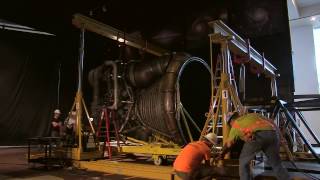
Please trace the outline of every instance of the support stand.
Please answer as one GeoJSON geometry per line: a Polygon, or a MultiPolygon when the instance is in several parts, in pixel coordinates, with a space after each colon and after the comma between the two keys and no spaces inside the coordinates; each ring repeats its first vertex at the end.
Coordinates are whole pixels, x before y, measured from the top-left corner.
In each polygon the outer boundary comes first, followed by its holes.
{"type": "Polygon", "coordinates": [[[113,125],[114,129],[113,133],[114,132],[117,144],[118,149],[120,148],[119,135],[118,131],[118,127],[115,120],[115,111],[108,111],[107,107],[104,106],[102,109],[101,114],[101,118],[98,125],[97,135],[97,138],[104,137],[103,153],[103,157],[109,156],[107,157],[110,159],[112,158],[112,154],[111,143],[110,144],[111,138],[110,133],[111,128],[110,125],[112,125],[113,125]],[[102,124],[104,120],[105,122],[105,136],[101,136],[102,134],[102,124]],[[110,122],[110,115],[111,117],[112,124],[110,122]],[[107,152],[106,150],[107,147],[107,152]]]}
{"type": "MultiPolygon", "coordinates": [[[[319,156],[312,146],[303,133],[297,124],[295,119],[293,116],[285,106],[285,102],[277,99],[275,103],[275,106],[272,117],[277,117],[282,112],[286,120],[284,127],[285,128],[290,124],[293,128],[298,134],[299,136],[305,144],[316,160],[320,163],[320,158],[319,156]]],[[[315,141],[319,143],[319,139],[317,137],[308,125],[308,123],[306,126],[308,130],[311,135],[315,140],[315,141]]],[[[297,113],[298,117],[302,119],[303,123],[305,121],[302,115],[299,111],[295,109],[295,110],[292,112],[297,113]]]]}
{"type": "Polygon", "coordinates": [[[234,77],[234,73],[232,64],[231,59],[229,47],[229,42],[234,38],[231,36],[224,36],[220,34],[210,34],[210,47],[211,67],[211,71],[216,73],[211,73],[211,103],[209,112],[203,130],[202,130],[200,138],[204,136],[208,133],[213,132],[217,134],[219,139],[223,139],[219,141],[221,147],[227,140],[229,129],[227,123],[227,119],[230,112],[234,112],[236,111],[242,113],[244,112],[244,108],[239,100],[236,83],[234,77]],[[219,44],[221,48],[220,49],[220,56],[218,56],[215,71],[213,68],[214,64],[212,44],[219,44]]]}
{"type": "Polygon", "coordinates": [[[82,143],[82,135],[83,137],[82,130],[82,112],[84,107],[90,126],[93,133],[95,132],[86,107],[82,94],[82,90],[83,70],[84,50],[84,34],[85,30],[81,27],[80,42],[79,56],[78,69],[78,86],[74,102],[70,112],[74,110],[75,107],[76,115],[76,127],[75,134],[76,138],[77,148],[73,148],[72,153],[72,158],[76,160],[81,160],[81,153],[83,152],[82,143]]]}

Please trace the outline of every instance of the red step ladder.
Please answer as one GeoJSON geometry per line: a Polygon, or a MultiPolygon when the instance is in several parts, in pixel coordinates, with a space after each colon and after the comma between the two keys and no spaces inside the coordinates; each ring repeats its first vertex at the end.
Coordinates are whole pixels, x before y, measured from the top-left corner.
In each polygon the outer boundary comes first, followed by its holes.
{"type": "Polygon", "coordinates": [[[105,122],[105,136],[103,150],[103,157],[109,156],[108,157],[110,160],[112,157],[111,145],[110,140],[111,139],[110,134],[110,125],[111,125],[113,125],[115,136],[117,142],[117,146],[118,148],[120,147],[118,130],[116,120],[115,122],[116,116],[115,118],[116,114],[114,110],[108,110],[107,107],[104,106],[101,111],[100,122],[99,120],[97,133],[96,136],[98,140],[101,135],[102,131],[101,130],[103,122],[105,122]],[[110,118],[112,122],[112,124],[110,122],[110,118]],[[106,154],[107,152],[107,156],[106,154]]]}

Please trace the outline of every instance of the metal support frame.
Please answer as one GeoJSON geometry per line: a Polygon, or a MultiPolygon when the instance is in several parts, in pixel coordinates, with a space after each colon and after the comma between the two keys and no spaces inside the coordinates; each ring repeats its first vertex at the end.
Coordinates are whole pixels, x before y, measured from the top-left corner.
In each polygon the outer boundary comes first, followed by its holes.
{"type": "Polygon", "coordinates": [[[320,141],[316,134],[314,132],[311,128],[309,124],[306,120],[302,114],[299,110],[296,109],[294,110],[296,114],[297,114],[301,121],[304,125],[308,131],[314,139],[318,145],[320,145],[320,141]]]}
{"type": "Polygon", "coordinates": [[[209,22],[209,26],[213,29],[215,34],[220,34],[224,36],[231,36],[234,38],[233,39],[229,41],[229,45],[230,51],[237,54],[241,54],[245,56],[248,56],[250,63],[253,63],[258,66],[265,70],[265,74],[269,76],[276,76],[276,73],[277,69],[266,59],[265,58],[263,52],[262,55],[256,50],[252,47],[251,48],[250,43],[248,40],[247,42],[244,40],[230,28],[220,20],[218,20],[216,21],[209,22]]]}
{"type": "Polygon", "coordinates": [[[132,142],[136,143],[136,145],[124,145],[119,147],[119,152],[124,153],[128,153],[147,154],[152,155],[152,159],[154,160],[154,164],[156,165],[160,165],[166,160],[171,157],[171,158],[176,156],[180,153],[181,149],[182,148],[178,145],[171,142],[167,142],[167,141],[160,139],[159,139],[158,143],[157,141],[150,143],[132,138],[131,137],[127,137],[128,140],[132,142]]]}
{"type": "MultiPolygon", "coordinates": [[[[229,132],[229,128],[227,124],[227,119],[231,112],[235,112],[236,111],[242,114],[246,112],[246,108],[241,104],[237,90],[237,86],[234,77],[234,72],[231,58],[231,54],[247,56],[249,60],[245,62],[248,63],[253,64],[262,68],[265,75],[271,78],[271,88],[272,96],[277,96],[276,78],[277,76],[275,71],[277,70],[270,62],[265,59],[264,53],[260,54],[251,46],[249,40],[246,42],[221,21],[208,22],[215,32],[209,35],[210,41],[210,51],[211,71],[216,73],[211,73],[211,98],[210,109],[203,129],[200,138],[211,131],[218,134],[218,138],[222,138],[223,145],[227,141],[227,137],[229,132]],[[217,59],[215,72],[213,67],[214,61],[212,44],[216,44],[220,45],[220,52],[217,59]],[[222,133],[218,131],[218,128],[222,128],[222,133]]],[[[244,100],[245,98],[245,68],[242,68],[241,77],[242,79],[241,90],[244,100]]]]}
{"type": "MultiPolygon", "coordinates": [[[[276,100],[276,102],[272,117],[275,118],[277,117],[280,112],[282,112],[285,114],[287,121],[285,125],[285,127],[290,123],[292,126],[294,128],[301,138],[312,154],[320,164],[320,158],[310,143],[304,135],[298,126],[293,116],[285,106],[285,102],[280,100],[276,100]]],[[[310,129],[312,133],[310,134],[313,134],[312,130],[310,129]]],[[[299,112],[298,115],[299,117],[299,112]]]]}
{"type": "Polygon", "coordinates": [[[203,128],[200,138],[211,131],[218,134],[218,137],[223,139],[222,141],[223,145],[227,140],[227,137],[229,132],[229,128],[227,124],[227,120],[229,113],[234,111],[243,112],[244,108],[241,103],[238,96],[237,89],[234,78],[233,68],[230,54],[229,43],[233,38],[232,36],[223,36],[220,34],[210,34],[210,46],[211,68],[214,73],[213,68],[213,53],[212,44],[220,44],[220,55],[217,62],[215,72],[217,73],[211,75],[211,80],[212,84],[211,89],[211,96],[212,94],[210,109],[208,114],[207,119],[203,128]],[[222,128],[222,133],[218,131],[218,127],[222,128]]]}
{"type": "Polygon", "coordinates": [[[277,88],[276,77],[274,76],[272,77],[271,78],[271,95],[274,96],[278,96],[277,88]]]}
{"type": "Polygon", "coordinates": [[[78,141],[78,145],[75,158],[78,160],[82,159],[81,158],[82,146],[82,88],[83,74],[83,70],[84,50],[84,36],[85,32],[84,28],[81,28],[80,39],[79,57],[78,66],[78,86],[75,100],[76,114],[76,121],[77,125],[76,132],[76,136],[78,141]]]}
{"type": "Polygon", "coordinates": [[[220,20],[216,20],[216,21],[209,22],[209,26],[213,29],[214,33],[215,34],[219,34],[223,36],[229,36],[233,38],[228,42],[230,51],[233,53],[245,56],[249,57],[248,58],[248,63],[251,63],[263,69],[264,74],[271,78],[271,90],[272,96],[278,96],[277,89],[276,77],[280,75],[276,73],[277,69],[266,59],[264,53],[261,53],[261,54],[250,45],[250,41],[248,38],[247,41],[246,41],[237,34],[230,28],[220,20]]]}
{"type": "Polygon", "coordinates": [[[108,38],[119,42],[123,42],[125,44],[136,48],[141,49],[149,53],[158,56],[160,56],[171,53],[167,50],[156,46],[151,43],[148,42],[139,38],[128,35],[124,32],[98,21],[80,14],[75,14],[72,21],[73,25],[74,25],[79,28],[83,28],[87,30],[98,34],[108,38]]]}
{"type": "MultiPolygon", "coordinates": [[[[77,132],[79,143],[78,148],[75,148],[76,160],[81,160],[82,147],[81,142],[82,142],[81,135],[81,121],[82,105],[81,107],[82,92],[81,88],[82,84],[83,59],[84,55],[84,30],[93,32],[108,38],[122,43],[126,45],[140,49],[145,51],[156,56],[160,56],[165,55],[170,53],[170,51],[163,49],[152,44],[146,41],[139,38],[135,37],[129,35],[124,32],[100,22],[88,17],[84,16],[80,14],[75,14],[73,18],[72,22],[77,28],[81,29],[80,50],[79,67],[78,65],[79,72],[78,77],[79,81],[78,86],[78,90],[75,101],[76,106],[77,110],[77,124],[77,132]]],[[[145,153],[149,153],[156,150],[156,154],[167,155],[176,155],[180,151],[180,147],[176,144],[172,147],[167,147],[167,143],[160,142],[163,145],[155,146],[152,144],[148,144],[142,147],[120,147],[120,152],[124,152],[124,148],[128,152],[134,153],[136,148],[145,153]]],[[[181,110],[181,114],[184,118],[183,123],[187,123],[186,119],[191,117],[182,106],[178,108],[181,110]]],[[[115,103],[110,109],[117,109],[117,104],[115,103]]],[[[123,126],[119,129],[122,130],[123,126]]],[[[114,71],[116,70],[114,67],[114,71]]],[[[195,123],[191,121],[193,124],[195,123]]],[[[111,66],[113,65],[109,64],[111,66]]]]}
{"type": "Polygon", "coordinates": [[[92,132],[95,133],[95,131],[89,116],[83,97],[82,91],[83,73],[84,50],[84,41],[85,29],[81,27],[80,36],[80,46],[79,50],[78,71],[78,83],[77,90],[74,102],[70,112],[74,110],[75,107],[76,115],[76,127],[75,134],[76,138],[77,146],[76,148],[73,148],[72,153],[73,153],[72,158],[76,160],[81,160],[81,154],[83,153],[82,144],[82,115],[83,109],[84,109],[90,125],[92,132]]]}
{"type": "Polygon", "coordinates": [[[240,68],[239,77],[239,92],[242,93],[242,100],[244,101],[246,97],[246,66],[242,63],[240,68]]]}

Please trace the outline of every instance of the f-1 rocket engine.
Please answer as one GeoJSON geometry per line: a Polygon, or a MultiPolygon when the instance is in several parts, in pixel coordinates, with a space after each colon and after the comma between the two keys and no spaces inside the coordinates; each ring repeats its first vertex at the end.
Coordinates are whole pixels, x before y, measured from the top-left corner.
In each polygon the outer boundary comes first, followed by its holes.
{"type": "MultiPolygon", "coordinates": [[[[136,62],[132,61],[125,63],[121,61],[105,61],[105,63],[90,71],[89,76],[89,82],[93,89],[93,100],[91,104],[91,108],[94,119],[99,119],[101,108],[104,106],[116,112],[116,119],[119,125],[119,133],[125,135],[146,141],[154,134],[160,135],[166,139],[182,145],[188,141],[185,134],[184,126],[181,122],[180,111],[179,107],[182,102],[180,97],[181,93],[180,80],[187,66],[195,67],[200,74],[195,72],[190,80],[190,87],[201,78],[208,80],[207,86],[209,90],[210,81],[210,69],[206,62],[199,58],[191,56],[185,53],[177,53],[170,55],[166,55],[152,60],[136,62]],[[198,77],[199,74],[206,77],[198,77]]],[[[197,118],[197,121],[205,121],[205,117],[197,118]]],[[[209,102],[210,96],[208,93],[207,101],[209,102]]]]}

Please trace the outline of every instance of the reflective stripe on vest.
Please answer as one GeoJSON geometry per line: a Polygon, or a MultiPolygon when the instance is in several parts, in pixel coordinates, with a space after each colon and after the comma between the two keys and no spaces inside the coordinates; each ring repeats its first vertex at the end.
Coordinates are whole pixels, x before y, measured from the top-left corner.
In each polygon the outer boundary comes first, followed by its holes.
{"type": "Polygon", "coordinates": [[[266,120],[261,119],[257,119],[254,123],[249,126],[244,128],[240,127],[240,126],[237,121],[234,122],[232,126],[233,128],[238,129],[246,135],[246,134],[251,133],[256,129],[259,128],[272,127],[272,129],[275,129],[274,125],[270,122],[266,120]]]}

